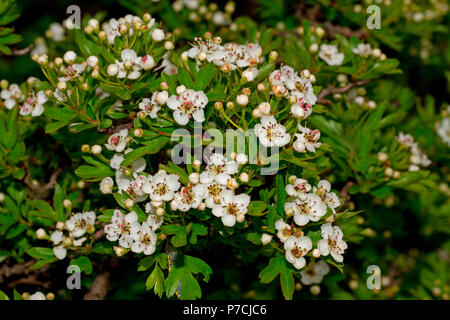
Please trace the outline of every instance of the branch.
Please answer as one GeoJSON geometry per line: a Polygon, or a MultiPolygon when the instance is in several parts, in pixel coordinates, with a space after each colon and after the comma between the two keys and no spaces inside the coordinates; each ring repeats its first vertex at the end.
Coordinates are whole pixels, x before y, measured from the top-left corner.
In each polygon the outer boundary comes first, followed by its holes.
{"type": "Polygon", "coordinates": [[[32,43],[31,45],[28,46],[24,48],[20,49],[14,49],[12,50],[12,54],[16,56],[21,56],[27,54],[33,47],[32,43]]]}
{"type": "Polygon", "coordinates": [[[329,86],[321,91],[317,96],[318,104],[325,104],[330,105],[333,103],[329,100],[323,98],[330,94],[335,94],[339,93],[340,94],[344,93],[348,91],[352,88],[357,86],[361,86],[366,84],[370,81],[366,80],[362,80],[362,81],[351,82],[349,83],[345,86],[341,88],[337,88],[333,86],[329,86]]]}
{"type": "Polygon", "coordinates": [[[25,161],[24,163],[25,168],[27,172],[27,173],[24,180],[25,184],[34,192],[33,197],[36,198],[41,199],[45,198],[49,190],[53,189],[56,183],[57,183],[57,179],[59,175],[63,170],[62,166],[58,168],[51,174],[49,181],[44,185],[38,184],[34,184],[31,179],[30,169],[29,171],[28,169],[28,165],[25,161]]]}
{"type": "Polygon", "coordinates": [[[105,272],[103,273],[98,275],[95,279],[89,291],[83,298],[83,300],[103,300],[105,297],[107,293],[110,283],[110,278],[111,276],[109,272],[105,272]]]}

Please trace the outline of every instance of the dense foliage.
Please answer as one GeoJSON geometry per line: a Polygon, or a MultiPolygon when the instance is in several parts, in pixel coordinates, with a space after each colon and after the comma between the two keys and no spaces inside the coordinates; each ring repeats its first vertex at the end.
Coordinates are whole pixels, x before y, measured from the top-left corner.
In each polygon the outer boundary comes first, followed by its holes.
{"type": "Polygon", "coordinates": [[[90,4],[81,7],[81,26],[77,28],[65,10],[70,3],[60,2],[53,15],[36,15],[30,20],[31,1],[0,0],[0,69],[2,73],[0,111],[0,299],[133,299],[150,298],[199,299],[448,299],[450,291],[449,188],[450,107],[448,103],[450,50],[448,44],[449,7],[446,1],[317,1],[255,0],[241,6],[232,2],[209,2],[201,0],[119,1],[122,7],[106,2],[100,7],[90,4]],[[380,12],[381,29],[369,29],[367,6],[376,5],[380,12]],[[73,270],[81,272],[81,288],[69,287],[73,270]]]}

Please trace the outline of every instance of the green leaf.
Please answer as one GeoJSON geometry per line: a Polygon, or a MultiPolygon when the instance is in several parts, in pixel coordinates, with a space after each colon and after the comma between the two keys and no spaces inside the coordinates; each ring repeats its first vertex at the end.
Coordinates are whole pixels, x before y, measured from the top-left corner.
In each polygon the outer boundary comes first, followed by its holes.
{"type": "Polygon", "coordinates": [[[142,157],[147,154],[154,154],[158,152],[169,142],[169,138],[161,136],[154,139],[150,140],[152,142],[147,145],[136,149],[132,151],[125,155],[125,159],[122,163],[121,165],[123,166],[127,166],[133,163],[137,159],[142,157]]]}
{"type": "Polygon", "coordinates": [[[261,216],[267,213],[266,211],[268,204],[262,201],[251,201],[248,207],[248,211],[247,213],[248,215],[257,216],[261,216]]]}
{"type": "Polygon", "coordinates": [[[179,68],[178,71],[178,78],[179,82],[185,86],[186,88],[190,89],[194,88],[194,84],[189,74],[186,70],[185,68],[179,68]]]}
{"type": "Polygon", "coordinates": [[[0,289],[0,300],[4,301],[6,300],[10,300],[8,296],[2,291],[0,289]]]}
{"type": "Polygon", "coordinates": [[[45,259],[54,257],[53,250],[49,248],[41,247],[32,247],[34,248],[29,248],[25,250],[25,252],[34,258],[39,259],[45,259]]]}
{"type": "Polygon", "coordinates": [[[188,255],[179,254],[167,278],[164,283],[167,297],[171,297],[176,293],[179,298],[185,300],[190,300],[200,298],[202,297],[201,289],[194,275],[199,273],[203,274],[203,281],[208,282],[212,270],[209,265],[202,260],[188,255]]]}
{"type": "Polygon", "coordinates": [[[217,71],[215,65],[212,63],[208,63],[206,66],[200,69],[197,75],[196,82],[194,88],[196,90],[204,90],[209,84],[214,77],[217,71]]]}
{"type": "Polygon", "coordinates": [[[80,256],[80,257],[72,259],[70,263],[70,265],[75,265],[79,267],[81,271],[83,271],[88,275],[90,275],[93,271],[92,263],[91,263],[90,259],[86,256],[80,256]]]}
{"type": "Polygon", "coordinates": [[[146,281],[145,285],[147,290],[149,290],[154,287],[154,292],[161,298],[164,292],[164,281],[165,279],[164,274],[159,266],[160,265],[155,265],[155,267],[153,271],[149,276],[146,281]]]}
{"type": "Polygon", "coordinates": [[[53,203],[58,221],[63,221],[66,219],[66,215],[64,209],[63,202],[65,198],[65,194],[59,184],[56,184],[55,187],[53,202],[53,203]]]}
{"type": "Polygon", "coordinates": [[[278,212],[283,216],[284,216],[284,207],[286,202],[287,196],[286,189],[285,191],[284,179],[282,175],[278,174],[276,177],[276,196],[277,194],[276,201],[276,207],[278,212]]]}
{"type": "Polygon", "coordinates": [[[196,244],[197,242],[197,237],[206,235],[208,231],[208,229],[205,225],[197,223],[193,223],[192,226],[191,231],[189,235],[189,242],[192,244],[196,244]]]}
{"type": "Polygon", "coordinates": [[[280,274],[280,282],[282,290],[284,297],[288,300],[292,300],[293,296],[294,288],[294,279],[292,274],[294,271],[292,267],[286,260],[284,256],[278,254],[271,258],[267,267],[261,272],[259,276],[262,283],[269,283],[273,281],[280,274]]]}
{"type": "Polygon", "coordinates": [[[173,246],[177,247],[181,247],[187,244],[187,232],[186,228],[180,225],[176,224],[174,225],[166,225],[161,227],[161,231],[167,234],[168,235],[173,235],[173,236],[170,241],[173,246]]]}
{"type": "MultiPolygon", "coordinates": [[[[32,200],[28,202],[30,206],[31,206],[35,208],[39,210],[37,211],[31,211],[30,214],[35,216],[39,216],[45,218],[52,219],[50,220],[58,221],[58,217],[53,210],[53,209],[46,201],[42,200],[32,200]]],[[[65,215],[63,220],[60,221],[65,221],[65,215]]]]}

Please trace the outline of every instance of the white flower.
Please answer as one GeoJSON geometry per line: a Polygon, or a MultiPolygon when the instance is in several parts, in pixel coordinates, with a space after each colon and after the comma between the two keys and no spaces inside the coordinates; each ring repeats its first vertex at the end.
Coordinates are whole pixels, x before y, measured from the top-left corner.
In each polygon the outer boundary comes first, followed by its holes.
{"type": "Polygon", "coordinates": [[[79,77],[85,70],[85,66],[82,64],[74,64],[67,66],[67,67],[64,72],[64,77],[60,77],[58,80],[63,82],[70,81],[79,77]]]}
{"type": "Polygon", "coordinates": [[[103,30],[107,33],[107,37],[109,44],[113,45],[115,37],[118,36],[120,37],[119,26],[120,25],[118,21],[115,19],[113,18],[109,20],[109,21],[106,28],[103,30]]]}
{"type": "Polygon", "coordinates": [[[211,208],[212,209],[215,204],[220,204],[221,198],[221,193],[225,188],[225,186],[216,182],[211,182],[213,183],[206,184],[205,187],[206,188],[205,193],[205,204],[207,208],[211,208]]]}
{"type": "Polygon", "coordinates": [[[326,262],[322,260],[318,262],[313,264],[309,264],[306,268],[306,269],[301,271],[300,273],[301,277],[301,282],[305,285],[320,284],[318,283],[322,282],[324,276],[329,273],[330,269],[327,263],[326,262]]]}
{"type": "Polygon", "coordinates": [[[119,132],[112,135],[108,138],[108,142],[104,145],[108,150],[112,150],[117,152],[121,152],[124,151],[127,145],[128,129],[123,129],[119,131],[119,132]]]}
{"type": "Polygon", "coordinates": [[[319,53],[319,57],[325,61],[328,65],[333,65],[333,66],[337,65],[341,65],[344,59],[344,54],[339,52],[337,46],[333,45],[321,44],[319,53]]]}
{"type": "Polygon", "coordinates": [[[360,43],[357,47],[352,49],[353,53],[366,57],[368,57],[372,52],[372,48],[370,44],[366,44],[360,43]]]}
{"type": "Polygon", "coordinates": [[[316,152],[316,148],[319,148],[321,145],[321,143],[317,141],[320,139],[320,131],[318,130],[312,130],[306,127],[304,127],[299,124],[298,129],[303,133],[299,134],[295,134],[295,135],[297,139],[293,144],[294,149],[298,152],[305,152],[306,150],[310,152],[316,152]]]}
{"type": "Polygon", "coordinates": [[[282,125],[277,123],[274,116],[261,116],[261,123],[256,125],[254,129],[256,134],[263,146],[268,147],[272,147],[276,146],[281,147],[288,144],[290,141],[291,137],[289,133],[286,133],[286,128],[282,125]]]}
{"type": "Polygon", "coordinates": [[[17,84],[11,84],[8,89],[6,89],[2,90],[0,94],[0,98],[4,100],[5,107],[9,110],[11,110],[16,104],[16,103],[24,101],[24,97],[25,97],[20,88],[17,84]]]}
{"type": "Polygon", "coordinates": [[[131,235],[134,241],[131,246],[131,251],[138,253],[142,252],[146,255],[150,255],[155,252],[156,247],[157,237],[156,235],[147,222],[143,222],[141,226],[133,227],[131,231],[131,235]]]}
{"type": "Polygon", "coordinates": [[[90,211],[88,212],[78,213],[74,214],[71,218],[66,221],[65,224],[66,228],[71,232],[71,236],[75,238],[77,238],[83,236],[90,225],[92,228],[95,222],[96,216],[95,212],[90,211]]]}
{"type": "Polygon", "coordinates": [[[161,64],[161,68],[163,73],[169,75],[176,74],[178,73],[178,69],[177,66],[172,63],[169,59],[167,54],[166,53],[163,57],[161,64]]]}
{"type": "Polygon", "coordinates": [[[171,201],[174,197],[175,192],[180,188],[180,184],[178,175],[172,174],[168,174],[164,171],[160,171],[153,176],[154,177],[149,177],[148,181],[143,185],[143,191],[150,195],[151,200],[156,201],[171,201]]]}
{"type": "Polygon", "coordinates": [[[200,182],[204,184],[209,184],[214,181],[222,185],[226,185],[231,177],[231,175],[237,173],[239,169],[237,163],[233,160],[228,161],[223,154],[215,153],[210,156],[206,170],[200,174],[200,182]]]}
{"type": "Polygon", "coordinates": [[[190,185],[186,187],[183,187],[180,191],[175,194],[174,198],[178,205],[178,210],[186,212],[192,208],[195,209],[199,207],[204,197],[206,190],[205,186],[201,184],[198,184],[194,186],[190,185]]]}
{"type": "Polygon", "coordinates": [[[286,185],[286,191],[289,196],[296,197],[302,200],[306,200],[306,194],[311,190],[311,186],[306,179],[296,179],[293,184],[290,184],[286,185]]]}
{"type": "Polygon", "coordinates": [[[247,81],[250,82],[254,80],[258,74],[259,73],[258,69],[257,69],[253,67],[246,70],[242,73],[242,77],[247,81]]]}
{"type": "Polygon", "coordinates": [[[104,230],[106,234],[106,238],[110,241],[115,241],[119,240],[119,245],[124,248],[130,248],[133,242],[133,239],[131,235],[131,230],[134,228],[139,228],[138,218],[137,213],[133,211],[125,215],[119,210],[114,210],[114,214],[111,218],[111,224],[105,225],[104,230]]]}
{"type": "Polygon", "coordinates": [[[291,235],[291,228],[292,228],[289,224],[285,223],[282,219],[280,219],[275,222],[275,227],[277,231],[278,231],[277,236],[283,244],[284,244],[291,235]]]}
{"type": "Polygon", "coordinates": [[[133,173],[134,180],[130,177],[126,176],[122,171],[116,171],[116,181],[118,186],[119,192],[125,191],[135,202],[139,202],[143,201],[148,197],[144,190],[144,185],[148,182],[148,178],[143,175],[137,175],[137,173],[133,173]]]}
{"type": "Polygon", "coordinates": [[[312,249],[312,242],[310,238],[305,236],[298,237],[290,236],[284,244],[284,249],[286,250],[285,255],[287,261],[294,265],[295,269],[300,269],[304,267],[306,263],[304,256],[312,249]]]}
{"type": "Polygon", "coordinates": [[[331,255],[337,262],[343,262],[343,257],[342,255],[347,248],[346,242],[342,240],[343,234],[342,230],[337,226],[332,227],[331,223],[326,223],[321,226],[322,239],[318,241],[317,246],[323,256],[331,255]]]}
{"type": "Polygon", "coordinates": [[[265,245],[269,244],[270,243],[272,239],[272,235],[266,234],[268,233],[264,233],[261,235],[261,239],[260,239],[262,244],[265,245]]]}
{"type": "Polygon", "coordinates": [[[450,146],[450,118],[446,117],[447,118],[444,118],[439,122],[436,123],[436,131],[438,135],[439,135],[443,142],[450,146]]]}
{"type": "Polygon", "coordinates": [[[147,115],[149,115],[151,119],[157,118],[157,113],[161,108],[160,104],[157,102],[157,98],[158,92],[153,93],[153,94],[151,99],[147,98],[144,98],[139,104],[139,108],[147,115]]]}
{"type": "Polygon", "coordinates": [[[134,80],[140,77],[141,63],[142,61],[140,57],[138,57],[135,51],[131,49],[125,49],[121,51],[121,63],[116,59],[116,64],[119,68],[117,76],[120,79],[125,78],[125,77],[129,79],[134,80]]]}
{"type": "Polygon", "coordinates": [[[178,96],[173,95],[167,100],[167,105],[170,109],[174,110],[173,117],[176,122],[181,125],[186,125],[189,121],[190,117],[191,118],[198,122],[202,122],[205,120],[204,113],[204,109],[208,102],[208,98],[203,91],[196,91],[188,89],[178,96]]]}
{"type": "Polygon", "coordinates": [[[46,297],[42,292],[38,291],[36,292],[29,297],[28,300],[46,300],[46,297]]]}
{"type": "Polygon", "coordinates": [[[223,224],[228,227],[231,227],[235,225],[236,221],[241,222],[245,219],[245,214],[247,213],[247,209],[250,202],[250,195],[244,194],[234,195],[231,190],[224,190],[221,194],[221,204],[215,204],[212,209],[212,213],[217,217],[221,217],[223,224]]]}
{"type": "Polygon", "coordinates": [[[49,100],[43,91],[39,91],[35,96],[34,92],[30,92],[28,98],[25,99],[25,103],[21,106],[19,106],[20,112],[18,112],[22,115],[28,115],[31,113],[32,116],[39,116],[44,112],[44,108],[43,104],[47,102],[49,100]]]}
{"type": "Polygon", "coordinates": [[[306,225],[310,221],[316,222],[320,220],[320,218],[326,214],[327,208],[318,195],[311,193],[305,195],[305,200],[296,199],[292,202],[286,202],[285,206],[285,210],[290,208],[294,209],[294,220],[297,225],[302,226],[306,225]]]}
{"type": "Polygon", "coordinates": [[[331,189],[331,184],[326,180],[320,180],[318,184],[318,188],[314,187],[314,193],[316,193],[328,207],[332,209],[333,213],[335,213],[335,209],[340,206],[340,201],[338,197],[335,193],[330,191],[331,189]]]}

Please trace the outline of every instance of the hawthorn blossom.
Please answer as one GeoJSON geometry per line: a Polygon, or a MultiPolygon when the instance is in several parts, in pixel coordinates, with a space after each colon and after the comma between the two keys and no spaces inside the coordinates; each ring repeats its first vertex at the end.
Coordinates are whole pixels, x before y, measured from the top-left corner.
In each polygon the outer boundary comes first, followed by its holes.
{"type": "Polygon", "coordinates": [[[277,123],[274,116],[262,116],[260,124],[255,125],[255,132],[263,146],[268,147],[275,147],[273,146],[281,147],[289,143],[291,138],[290,134],[286,132],[286,128],[282,125],[277,123]]]}
{"type": "Polygon", "coordinates": [[[446,117],[448,118],[443,118],[441,121],[437,122],[435,127],[436,129],[437,134],[439,135],[443,142],[449,146],[450,146],[450,118],[446,117]]]}
{"type": "Polygon", "coordinates": [[[286,250],[285,255],[287,261],[294,265],[295,269],[300,269],[304,267],[306,263],[304,256],[312,249],[312,242],[310,238],[305,236],[298,237],[290,236],[284,244],[284,249],[286,250]]]}
{"type": "Polygon", "coordinates": [[[293,184],[287,184],[285,188],[286,192],[289,196],[296,197],[302,200],[306,200],[306,194],[311,190],[311,186],[306,179],[296,179],[293,184]]]}
{"type": "Polygon", "coordinates": [[[327,208],[318,195],[311,193],[307,193],[304,199],[305,200],[297,199],[291,202],[286,202],[285,206],[285,210],[292,208],[294,211],[294,222],[299,226],[304,226],[310,221],[316,222],[320,220],[320,218],[326,214],[327,208]]]}
{"type": "Polygon", "coordinates": [[[141,74],[140,71],[142,69],[141,64],[141,58],[137,56],[136,52],[132,49],[125,49],[121,51],[121,62],[116,59],[115,63],[119,69],[117,76],[119,79],[126,78],[133,80],[139,78],[141,74]]]}
{"type": "Polygon", "coordinates": [[[316,152],[316,148],[319,148],[321,145],[321,143],[317,141],[320,139],[320,130],[314,130],[304,127],[299,124],[298,128],[301,133],[299,134],[294,134],[297,139],[293,144],[294,149],[298,152],[305,152],[306,150],[310,152],[316,152]]]}
{"type": "Polygon", "coordinates": [[[414,137],[408,134],[405,134],[401,131],[397,137],[397,141],[403,145],[409,148],[410,154],[410,164],[409,171],[415,171],[419,170],[419,166],[428,167],[432,163],[424,151],[419,147],[418,143],[414,141],[414,137]]]}
{"type": "Polygon", "coordinates": [[[300,273],[301,277],[300,281],[305,285],[320,284],[318,283],[322,282],[324,276],[329,273],[330,269],[328,265],[329,264],[322,260],[316,263],[308,265],[304,271],[303,269],[300,273]]]}
{"type": "Polygon", "coordinates": [[[174,198],[178,205],[177,209],[183,212],[186,212],[192,208],[197,209],[201,204],[204,197],[205,191],[205,186],[201,184],[198,184],[194,186],[190,185],[182,188],[179,192],[175,193],[174,198]]]}
{"type": "Polygon", "coordinates": [[[59,42],[65,40],[65,30],[64,26],[57,22],[53,22],[55,23],[50,24],[48,31],[49,32],[45,34],[47,35],[48,34],[51,39],[56,42],[59,42]]]}
{"type": "Polygon", "coordinates": [[[221,194],[221,200],[220,204],[215,204],[212,209],[213,215],[221,218],[222,222],[225,226],[230,227],[234,226],[236,222],[243,222],[246,213],[250,202],[250,195],[244,194],[234,195],[231,190],[224,190],[221,194]]]}
{"type": "Polygon", "coordinates": [[[119,240],[119,245],[124,248],[130,248],[133,242],[133,238],[131,235],[131,230],[134,228],[139,228],[138,218],[137,213],[133,211],[125,215],[119,210],[114,210],[113,216],[111,218],[112,223],[105,225],[104,230],[106,234],[106,238],[110,241],[115,241],[119,240]]]}
{"type": "Polygon", "coordinates": [[[337,262],[343,262],[343,257],[342,255],[347,248],[347,243],[342,240],[343,236],[342,230],[337,226],[332,226],[331,223],[326,223],[321,226],[321,231],[322,239],[318,241],[317,246],[323,256],[331,255],[337,262]]]}
{"type": "Polygon", "coordinates": [[[73,80],[77,78],[84,72],[86,68],[85,65],[81,64],[74,64],[67,66],[64,71],[64,76],[59,78],[58,80],[61,81],[65,82],[73,80]]]}
{"type": "Polygon", "coordinates": [[[157,113],[161,108],[160,104],[158,103],[156,99],[157,99],[158,92],[153,93],[153,94],[151,99],[147,98],[144,98],[139,104],[139,109],[140,109],[147,115],[149,115],[151,119],[157,118],[157,113]]]}
{"type": "Polygon", "coordinates": [[[74,214],[71,218],[66,221],[65,224],[66,228],[70,231],[72,237],[77,238],[83,236],[89,227],[93,227],[95,222],[96,216],[95,212],[91,211],[87,212],[79,213],[74,214]]]}
{"type": "Polygon", "coordinates": [[[319,54],[318,54],[320,58],[324,60],[328,65],[337,66],[337,65],[341,65],[344,59],[344,54],[339,52],[337,46],[333,45],[321,44],[319,54]]]}
{"type": "Polygon", "coordinates": [[[364,43],[360,43],[357,47],[352,49],[352,52],[358,55],[360,55],[364,57],[367,57],[372,54],[372,48],[370,44],[369,43],[365,44],[364,43]]]}
{"type": "Polygon", "coordinates": [[[225,186],[216,182],[211,182],[213,183],[205,184],[205,204],[207,208],[211,208],[212,209],[215,204],[220,204],[221,198],[221,193],[225,188],[225,186]]]}
{"type": "Polygon", "coordinates": [[[36,94],[33,92],[28,93],[28,97],[25,100],[24,104],[20,106],[19,105],[20,113],[19,111],[20,114],[25,116],[30,114],[33,116],[40,116],[44,111],[44,107],[43,105],[49,100],[43,91],[40,91],[36,94]]]}
{"type": "Polygon", "coordinates": [[[291,231],[292,227],[281,219],[280,219],[275,222],[275,228],[278,232],[277,231],[277,236],[283,244],[284,243],[285,243],[291,235],[291,231]]]}
{"type": "Polygon", "coordinates": [[[58,260],[62,260],[66,257],[67,251],[67,250],[62,243],[63,242],[65,238],[62,231],[58,230],[57,230],[52,233],[50,237],[50,241],[52,241],[55,246],[53,249],[53,252],[56,258],[60,259],[58,260]]]}
{"type": "Polygon", "coordinates": [[[7,109],[10,110],[18,103],[23,101],[25,97],[20,88],[17,84],[11,84],[8,89],[3,89],[0,94],[0,99],[4,100],[4,104],[7,109]]]}
{"type": "Polygon", "coordinates": [[[122,171],[116,171],[116,181],[118,188],[119,193],[123,193],[121,192],[124,191],[136,202],[140,202],[146,200],[148,196],[144,190],[143,186],[147,183],[148,179],[145,175],[138,175],[137,173],[133,173],[134,179],[130,177],[125,175],[122,171]]]}
{"type": "Polygon", "coordinates": [[[296,105],[300,106],[305,112],[304,118],[308,117],[312,112],[312,106],[316,104],[317,96],[315,95],[313,87],[310,80],[306,78],[297,76],[294,79],[294,89],[291,90],[291,97],[295,97],[296,101],[296,105]]]}
{"type": "Polygon", "coordinates": [[[112,178],[110,177],[105,177],[100,183],[99,190],[104,194],[108,194],[112,192],[112,189],[114,185],[114,182],[112,178]]]}
{"type": "Polygon", "coordinates": [[[53,248],[53,253],[57,259],[62,260],[66,257],[67,253],[67,249],[62,245],[60,245],[53,248]]]}
{"type": "Polygon", "coordinates": [[[131,236],[134,241],[131,246],[131,251],[138,253],[142,252],[146,255],[150,255],[154,252],[156,248],[157,236],[147,222],[143,222],[142,225],[137,225],[131,229],[131,236]]]}
{"type": "Polygon", "coordinates": [[[174,174],[168,174],[163,170],[161,170],[152,177],[149,177],[148,181],[144,184],[143,189],[144,192],[150,195],[150,199],[154,201],[171,201],[174,197],[175,193],[180,187],[179,177],[174,174]]]}
{"type": "Polygon", "coordinates": [[[119,131],[119,132],[112,135],[108,138],[108,142],[104,146],[109,150],[115,151],[118,152],[123,152],[125,149],[127,145],[128,139],[128,129],[123,129],[119,131]]]}
{"type": "Polygon", "coordinates": [[[335,213],[335,209],[339,207],[340,203],[340,201],[337,195],[333,192],[331,192],[331,184],[326,180],[320,180],[318,184],[318,188],[314,187],[313,192],[317,194],[326,205],[335,213]]]}
{"type": "Polygon", "coordinates": [[[205,120],[204,113],[204,109],[208,102],[208,98],[203,91],[195,91],[191,89],[187,89],[182,93],[179,96],[175,95],[170,96],[167,102],[167,106],[174,111],[173,113],[173,117],[176,122],[181,125],[186,125],[192,117],[196,122],[202,122],[205,120]]]}
{"type": "MultiPolygon", "coordinates": [[[[164,221],[164,216],[159,216],[153,213],[148,215],[147,222],[152,231],[154,231],[158,230],[163,223],[164,221]]],[[[149,207],[151,207],[150,205],[149,207]]]]}
{"type": "Polygon", "coordinates": [[[217,153],[215,153],[210,156],[206,169],[200,175],[200,182],[204,184],[209,184],[215,181],[216,182],[222,185],[227,185],[228,181],[231,177],[231,175],[236,174],[239,170],[237,162],[233,160],[228,161],[224,155],[217,153]]]}

